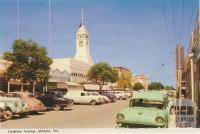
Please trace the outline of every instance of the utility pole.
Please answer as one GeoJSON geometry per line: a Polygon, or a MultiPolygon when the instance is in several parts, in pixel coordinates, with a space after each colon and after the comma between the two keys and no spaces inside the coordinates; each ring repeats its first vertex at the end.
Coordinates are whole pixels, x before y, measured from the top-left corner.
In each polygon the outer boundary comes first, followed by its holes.
{"type": "Polygon", "coordinates": [[[195,101],[194,98],[194,71],[193,58],[193,53],[191,53],[189,54],[190,62],[191,66],[190,64],[191,68],[191,85],[192,97],[191,95],[192,98],[193,103],[195,101]]]}

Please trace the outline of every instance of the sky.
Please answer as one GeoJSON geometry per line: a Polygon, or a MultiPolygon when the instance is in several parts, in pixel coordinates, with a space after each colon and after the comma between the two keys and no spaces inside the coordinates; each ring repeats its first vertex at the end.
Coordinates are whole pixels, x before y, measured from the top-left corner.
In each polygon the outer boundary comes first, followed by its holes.
{"type": "MultiPolygon", "coordinates": [[[[144,74],[149,76],[151,81],[159,81],[166,85],[171,85],[175,87],[176,72],[175,69],[175,48],[177,43],[183,45],[186,53],[189,44],[191,33],[194,29],[197,12],[199,8],[198,0],[51,0],[51,37],[49,42],[49,20],[48,16],[49,12],[49,0],[19,0],[19,37],[26,40],[31,39],[47,49],[49,56],[53,58],[73,57],[75,54],[75,35],[78,29],[81,19],[81,11],[83,8],[84,16],[84,24],[90,35],[90,53],[92,58],[95,63],[102,61],[106,61],[113,66],[121,66],[130,69],[134,75],[139,74],[144,74]]],[[[11,47],[14,40],[18,38],[18,15],[17,0],[0,0],[0,56],[6,51],[11,51],[11,47]]]]}

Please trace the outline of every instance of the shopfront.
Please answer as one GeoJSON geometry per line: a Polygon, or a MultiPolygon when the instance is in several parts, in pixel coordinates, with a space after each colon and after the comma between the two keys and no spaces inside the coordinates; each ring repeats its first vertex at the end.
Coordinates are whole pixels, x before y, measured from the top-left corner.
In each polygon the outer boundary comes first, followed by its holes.
{"type": "Polygon", "coordinates": [[[57,69],[53,70],[51,70],[50,73],[50,77],[49,81],[47,85],[47,90],[59,90],[65,92],[67,92],[68,88],[68,86],[67,82],[71,81],[70,80],[70,76],[68,72],[66,71],[61,71],[57,69]]]}

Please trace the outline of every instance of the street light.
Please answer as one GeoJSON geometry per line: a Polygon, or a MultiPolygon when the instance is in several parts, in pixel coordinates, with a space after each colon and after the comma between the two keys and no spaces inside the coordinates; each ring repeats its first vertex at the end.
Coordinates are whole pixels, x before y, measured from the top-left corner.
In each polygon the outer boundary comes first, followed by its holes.
{"type": "Polygon", "coordinates": [[[192,100],[194,103],[194,73],[193,62],[193,58],[194,54],[192,53],[191,53],[188,55],[190,59],[191,69],[191,84],[192,96],[192,100]]]}

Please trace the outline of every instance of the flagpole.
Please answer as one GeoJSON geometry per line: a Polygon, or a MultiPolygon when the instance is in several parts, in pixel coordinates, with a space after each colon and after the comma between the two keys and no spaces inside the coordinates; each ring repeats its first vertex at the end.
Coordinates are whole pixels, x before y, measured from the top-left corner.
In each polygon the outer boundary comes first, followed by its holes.
{"type": "Polygon", "coordinates": [[[18,32],[17,35],[18,33],[17,37],[19,40],[20,34],[20,23],[19,25],[20,21],[19,23],[20,15],[20,0],[17,0],[17,14],[18,18],[17,23],[18,26],[17,27],[18,32]]]}
{"type": "Polygon", "coordinates": [[[49,9],[48,20],[48,24],[49,28],[48,26],[49,31],[48,36],[48,40],[49,52],[49,56],[51,56],[51,0],[49,0],[49,9]]]}

